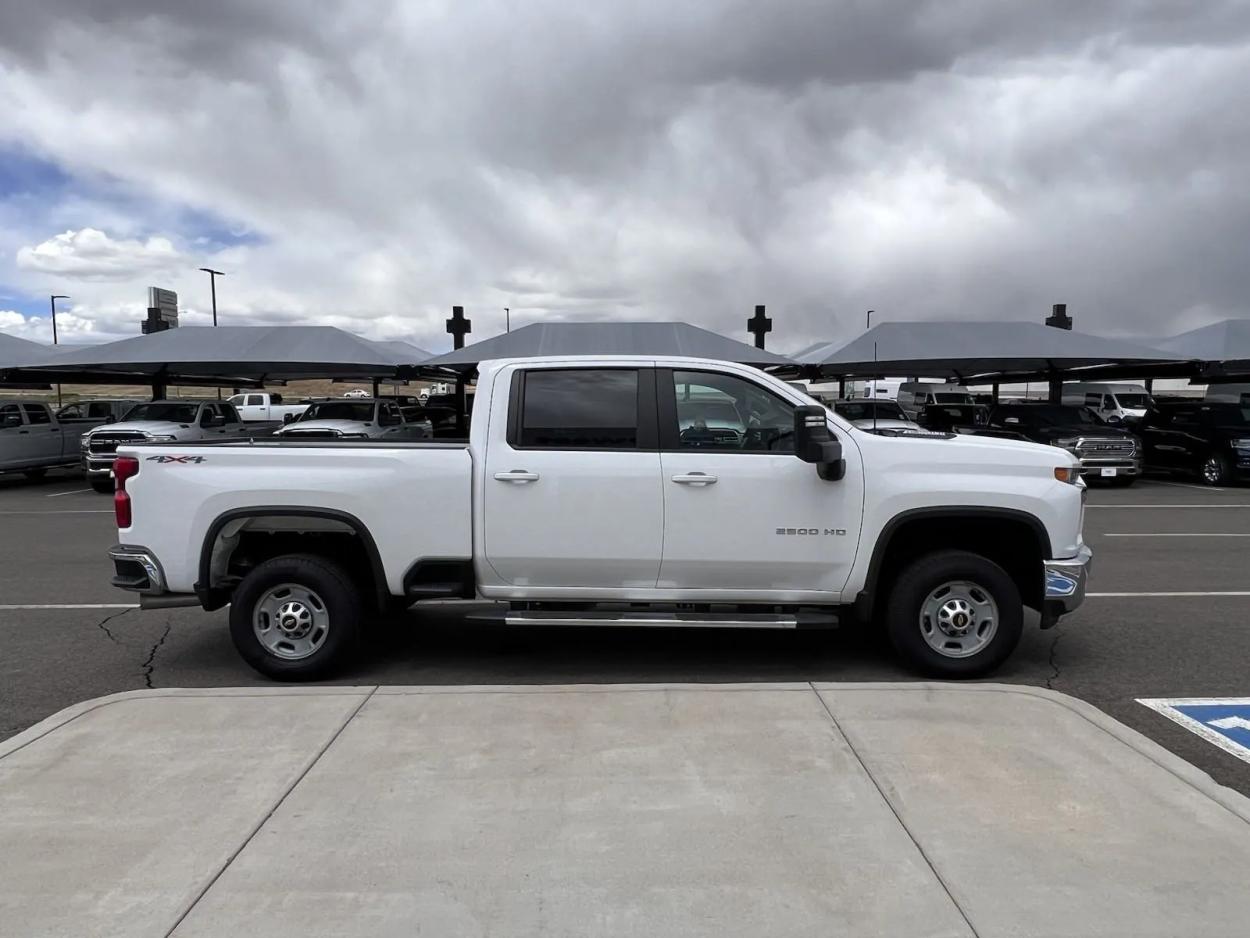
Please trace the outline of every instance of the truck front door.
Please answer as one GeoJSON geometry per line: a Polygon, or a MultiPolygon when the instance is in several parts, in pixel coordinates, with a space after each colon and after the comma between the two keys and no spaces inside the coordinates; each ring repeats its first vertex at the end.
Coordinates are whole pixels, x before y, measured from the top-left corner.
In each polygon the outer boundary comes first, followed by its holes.
{"type": "Polygon", "coordinates": [[[42,464],[59,461],[65,450],[64,433],[60,425],[52,420],[50,411],[45,405],[25,402],[24,406],[31,440],[31,455],[33,460],[42,464]]]}
{"type": "Polygon", "coordinates": [[[28,466],[34,461],[35,443],[28,426],[22,416],[21,404],[13,403],[0,403],[0,469],[14,469],[28,466]]]}
{"type": "Polygon", "coordinates": [[[794,405],[746,376],[709,371],[658,369],[657,382],[665,533],[658,587],[726,591],[818,591],[839,594],[849,577],[860,535],[864,485],[857,450],[845,435],[842,441],[848,469],[841,481],[822,481],[815,467],[798,459],[793,451],[794,405]]]}
{"type": "Polygon", "coordinates": [[[493,398],[483,486],[485,560],[506,583],[533,588],[654,589],[658,572],[663,532],[663,499],[656,439],[654,370],[633,367],[523,368],[499,377],[506,385],[493,398]]]}

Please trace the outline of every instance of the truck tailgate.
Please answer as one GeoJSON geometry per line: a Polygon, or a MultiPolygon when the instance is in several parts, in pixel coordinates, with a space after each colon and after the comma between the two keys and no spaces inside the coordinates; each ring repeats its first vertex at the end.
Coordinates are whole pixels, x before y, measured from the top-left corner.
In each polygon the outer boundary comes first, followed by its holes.
{"type": "Polygon", "coordinates": [[[467,447],[441,444],[421,445],[198,445],[152,445],[120,447],[119,454],[139,459],[139,473],[125,485],[132,501],[132,526],[118,531],[121,544],[147,547],[162,565],[168,590],[189,593],[197,582],[204,541],[213,523],[228,512],[269,508],[301,508],[350,516],[367,530],[377,546],[391,594],[401,594],[403,574],[419,558],[471,558],[471,456],[467,447]]]}

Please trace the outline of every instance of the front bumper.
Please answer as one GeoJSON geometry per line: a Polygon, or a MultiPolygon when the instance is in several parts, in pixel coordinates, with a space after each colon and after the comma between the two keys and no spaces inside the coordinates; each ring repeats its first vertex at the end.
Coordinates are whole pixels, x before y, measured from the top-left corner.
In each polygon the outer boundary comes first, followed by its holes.
{"type": "Polygon", "coordinates": [[[83,472],[89,477],[105,477],[111,475],[113,464],[117,457],[113,454],[102,455],[82,454],[80,461],[83,472]]]}
{"type": "Polygon", "coordinates": [[[1138,457],[1120,457],[1116,458],[1094,457],[1078,457],[1081,476],[1087,478],[1114,477],[1127,477],[1134,478],[1142,473],[1142,460],[1138,457]],[[1109,472],[1103,470],[1112,470],[1109,472]]]}
{"type": "Polygon", "coordinates": [[[1052,620],[1076,610],[1084,601],[1088,577],[1092,561],[1092,550],[1086,545],[1082,544],[1076,556],[1069,558],[1044,560],[1045,580],[1045,611],[1047,618],[1052,620]]]}

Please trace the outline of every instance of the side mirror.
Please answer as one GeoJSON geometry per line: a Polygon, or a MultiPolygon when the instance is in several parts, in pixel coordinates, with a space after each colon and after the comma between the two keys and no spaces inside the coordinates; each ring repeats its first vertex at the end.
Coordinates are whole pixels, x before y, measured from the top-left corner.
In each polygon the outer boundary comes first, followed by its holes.
{"type": "Polygon", "coordinates": [[[794,417],[794,431],[795,453],[800,460],[817,465],[820,477],[828,482],[841,479],[845,472],[845,462],[842,457],[841,443],[829,431],[826,419],[827,412],[824,407],[817,405],[805,405],[796,407],[794,417]]]}
{"type": "Polygon", "coordinates": [[[1119,415],[1112,414],[1106,418],[1106,422],[1111,425],[1121,424],[1123,422],[1122,419],[1119,415]]]}
{"type": "Polygon", "coordinates": [[[226,418],[222,415],[212,415],[210,417],[208,426],[213,427],[222,427],[226,425],[226,418]]]}
{"type": "Polygon", "coordinates": [[[103,424],[108,424],[115,423],[118,418],[111,414],[105,416],[103,420],[103,424]]]}
{"type": "Polygon", "coordinates": [[[1005,425],[1019,425],[1021,421],[1019,417],[1008,417],[1003,420],[1005,425]]]}
{"type": "Polygon", "coordinates": [[[293,413],[289,412],[283,415],[283,425],[288,424],[292,422],[296,419],[297,415],[293,413]]]}

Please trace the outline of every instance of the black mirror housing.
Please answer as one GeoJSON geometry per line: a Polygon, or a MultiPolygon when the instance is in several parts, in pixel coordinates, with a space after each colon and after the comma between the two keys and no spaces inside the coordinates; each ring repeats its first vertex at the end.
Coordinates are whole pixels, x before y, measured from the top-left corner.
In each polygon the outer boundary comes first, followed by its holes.
{"type": "Polygon", "coordinates": [[[841,479],[845,472],[845,462],[842,456],[841,444],[828,429],[826,408],[817,405],[805,405],[795,408],[794,428],[795,454],[800,460],[817,465],[819,477],[829,482],[841,479]]]}

